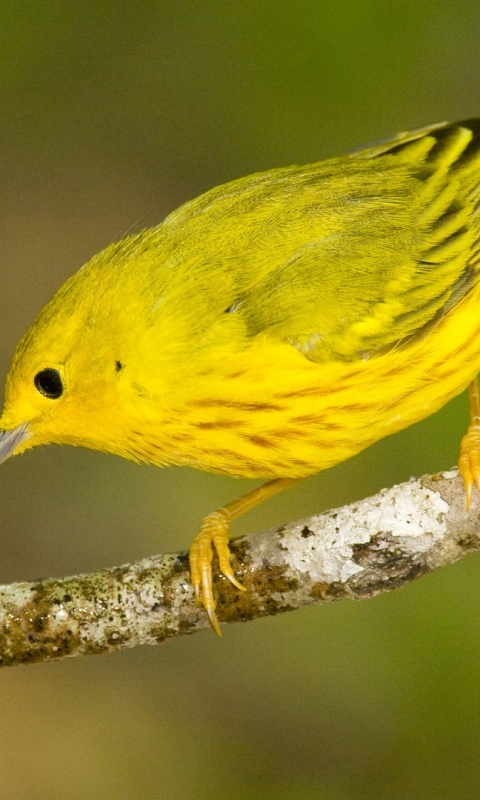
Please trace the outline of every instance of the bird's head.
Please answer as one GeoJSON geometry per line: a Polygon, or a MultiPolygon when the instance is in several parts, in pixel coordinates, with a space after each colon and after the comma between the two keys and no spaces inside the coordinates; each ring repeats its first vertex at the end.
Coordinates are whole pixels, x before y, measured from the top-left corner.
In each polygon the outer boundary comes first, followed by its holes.
{"type": "Polygon", "coordinates": [[[120,408],[118,400],[122,363],[114,354],[101,330],[89,329],[84,320],[78,325],[78,319],[70,321],[61,313],[50,326],[44,324],[45,309],[19,344],[6,382],[4,411],[0,419],[0,463],[14,453],[18,454],[34,446],[52,443],[80,445],[94,448],[111,450],[110,441],[119,435],[115,412],[120,408]]]}
{"type": "Polygon", "coordinates": [[[105,258],[99,264],[98,260],[72,277],[44,308],[17,346],[6,383],[4,409],[0,421],[0,463],[14,453],[18,454],[34,446],[52,443],[79,445],[124,455],[127,408],[132,387],[133,358],[129,350],[136,333],[122,316],[123,303],[116,303],[117,315],[111,313],[107,293],[107,281],[102,285],[105,269],[100,269],[105,258]],[[132,334],[128,337],[120,335],[122,330],[132,334]]]}

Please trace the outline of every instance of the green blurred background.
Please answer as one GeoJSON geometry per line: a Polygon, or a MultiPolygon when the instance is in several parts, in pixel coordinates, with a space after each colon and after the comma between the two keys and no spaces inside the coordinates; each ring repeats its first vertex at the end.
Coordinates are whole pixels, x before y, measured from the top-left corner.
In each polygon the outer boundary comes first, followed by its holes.
{"type": "MultiPolygon", "coordinates": [[[[2,381],[17,340],[55,289],[91,255],[130,229],[154,224],[181,203],[214,185],[257,170],[321,159],[412,127],[480,114],[480,7],[478,0],[321,2],[317,0],[242,2],[44,2],[4,0],[0,7],[0,171],[1,214],[0,369],[2,381]]],[[[159,647],[3,671],[0,677],[0,797],[24,800],[112,798],[331,800],[480,798],[480,560],[474,556],[402,590],[360,603],[343,602],[226,629],[222,641],[207,632],[159,647]]],[[[159,552],[187,547],[202,515],[247,489],[251,484],[180,469],[160,471],[81,449],[37,449],[2,466],[0,488],[0,581],[5,582],[93,570],[159,552]]],[[[255,530],[350,501],[417,474],[452,466],[468,416],[463,396],[434,417],[287,493],[238,522],[236,532],[255,530]]]]}

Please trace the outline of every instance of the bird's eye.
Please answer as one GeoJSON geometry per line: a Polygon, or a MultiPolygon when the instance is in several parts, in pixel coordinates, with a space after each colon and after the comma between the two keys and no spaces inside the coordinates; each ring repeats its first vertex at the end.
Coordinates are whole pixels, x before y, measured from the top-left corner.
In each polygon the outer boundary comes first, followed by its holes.
{"type": "Polygon", "coordinates": [[[46,397],[52,399],[58,399],[63,393],[63,386],[60,374],[57,370],[48,368],[38,372],[34,379],[34,385],[39,392],[46,397]]]}

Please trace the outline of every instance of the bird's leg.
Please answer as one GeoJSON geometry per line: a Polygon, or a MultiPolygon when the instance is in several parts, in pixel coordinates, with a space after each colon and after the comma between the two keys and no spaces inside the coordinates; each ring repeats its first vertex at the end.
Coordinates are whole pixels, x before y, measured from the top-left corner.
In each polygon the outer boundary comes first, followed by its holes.
{"type": "Polygon", "coordinates": [[[470,411],[471,421],[467,433],[463,438],[461,444],[459,462],[459,469],[465,485],[466,495],[467,511],[470,506],[473,487],[475,484],[480,492],[480,400],[478,382],[476,377],[469,386],[470,406],[470,411]]]}
{"type": "Polygon", "coordinates": [[[257,488],[235,501],[207,515],[204,519],[190,549],[190,564],[191,580],[194,588],[197,605],[202,604],[206,611],[211,625],[217,634],[222,635],[215,612],[215,602],[213,597],[212,576],[212,566],[213,548],[217,554],[221,573],[239,590],[245,591],[245,587],[236,579],[230,564],[229,535],[229,528],[232,521],[270,497],[281,491],[292,486],[302,479],[276,479],[257,488]]]}

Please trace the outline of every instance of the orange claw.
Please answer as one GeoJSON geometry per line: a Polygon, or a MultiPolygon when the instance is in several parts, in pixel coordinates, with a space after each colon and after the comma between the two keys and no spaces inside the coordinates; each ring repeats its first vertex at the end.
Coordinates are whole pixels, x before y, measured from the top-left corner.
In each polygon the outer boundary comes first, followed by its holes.
{"type": "Polygon", "coordinates": [[[215,612],[216,605],[213,597],[212,568],[213,548],[215,548],[219,561],[220,571],[239,590],[246,591],[244,587],[236,579],[230,564],[230,552],[228,544],[229,536],[229,522],[232,517],[228,507],[219,509],[206,516],[203,520],[200,529],[195,538],[190,549],[190,564],[191,578],[195,593],[195,598],[197,605],[203,605],[207,613],[211,625],[217,635],[221,636],[221,632],[215,612]]]}
{"type": "Polygon", "coordinates": [[[469,386],[470,400],[471,422],[468,430],[461,443],[459,462],[459,469],[463,479],[466,493],[466,500],[467,510],[470,508],[471,501],[474,484],[480,493],[480,400],[477,380],[475,379],[469,386]]]}
{"type": "Polygon", "coordinates": [[[217,554],[221,573],[239,590],[246,591],[245,587],[237,580],[230,564],[229,535],[229,527],[231,521],[270,497],[292,486],[301,479],[275,479],[257,488],[242,497],[211,513],[204,518],[190,549],[190,564],[191,580],[194,588],[196,604],[202,605],[207,613],[210,623],[217,635],[221,636],[221,632],[215,612],[216,606],[213,595],[212,570],[213,547],[217,554]]]}

